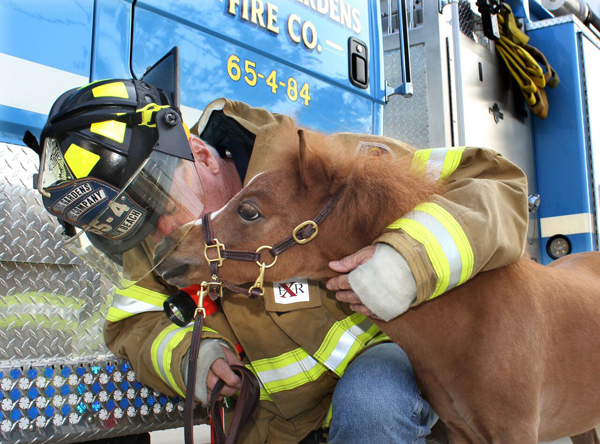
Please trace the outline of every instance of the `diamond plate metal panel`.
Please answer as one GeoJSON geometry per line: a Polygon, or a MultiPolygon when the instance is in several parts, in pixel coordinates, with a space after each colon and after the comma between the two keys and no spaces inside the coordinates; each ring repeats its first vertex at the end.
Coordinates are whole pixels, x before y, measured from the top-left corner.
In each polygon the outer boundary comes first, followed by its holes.
{"type": "Polygon", "coordinates": [[[38,192],[32,189],[33,175],[37,170],[38,160],[36,155],[28,149],[12,145],[2,144],[0,160],[0,340],[5,345],[0,350],[0,366],[21,366],[31,361],[68,359],[72,360],[87,356],[110,356],[102,337],[102,326],[107,308],[112,301],[113,288],[103,281],[100,274],[86,266],[63,246],[62,228],[44,209],[38,192]]]}
{"type": "Polygon", "coordinates": [[[0,261],[45,263],[54,264],[72,264],[83,265],[80,260],[63,247],[61,238],[62,228],[44,209],[39,193],[33,189],[33,176],[37,171],[39,163],[38,157],[31,151],[22,147],[0,143],[1,154],[0,159],[0,261]]]}
{"type": "Polygon", "coordinates": [[[478,44],[486,48],[490,51],[492,51],[492,45],[490,40],[484,36],[482,20],[476,4],[476,0],[462,0],[458,2],[459,18],[459,24],[460,32],[478,44]]]}
{"type": "MultiPolygon", "coordinates": [[[[391,97],[384,114],[384,135],[403,141],[417,148],[430,148],[428,111],[427,69],[424,44],[411,46],[410,53],[413,75],[414,95],[408,99],[398,95],[391,97]]],[[[396,85],[401,83],[400,72],[400,54],[399,50],[393,50],[385,53],[384,59],[386,79],[389,84],[396,85]]]]}
{"type": "MultiPolygon", "coordinates": [[[[75,442],[181,426],[183,403],[179,398],[170,398],[155,392],[136,381],[134,372],[126,361],[116,359],[105,346],[102,331],[106,313],[113,299],[114,289],[102,276],[68,251],[63,245],[62,228],[44,209],[38,192],[32,189],[33,177],[38,167],[38,157],[27,148],[1,143],[0,149],[0,345],[0,443],[75,442]]],[[[205,421],[206,415],[199,411],[197,417],[200,422],[205,421]]]]}
{"type": "MultiPolygon", "coordinates": [[[[27,443],[60,443],[77,442],[182,426],[183,399],[178,397],[167,397],[139,383],[128,362],[116,359],[108,361],[84,361],[68,364],[53,364],[6,368],[0,367],[0,442],[8,444],[27,443]]],[[[206,412],[198,408],[195,417],[198,423],[206,422],[206,412]]]]}
{"type": "Polygon", "coordinates": [[[9,363],[17,366],[32,360],[68,358],[96,355],[108,355],[103,339],[101,329],[104,317],[112,298],[112,288],[105,285],[99,274],[83,267],[19,262],[0,262],[0,340],[4,345],[0,350],[0,365],[9,363]]]}

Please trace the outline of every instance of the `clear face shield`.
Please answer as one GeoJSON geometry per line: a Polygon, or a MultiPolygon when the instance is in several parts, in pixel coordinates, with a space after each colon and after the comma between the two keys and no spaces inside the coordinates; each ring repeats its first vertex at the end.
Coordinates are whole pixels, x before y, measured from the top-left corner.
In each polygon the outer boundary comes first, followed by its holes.
{"type": "Polygon", "coordinates": [[[173,231],[200,217],[204,208],[204,191],[194,163],[174,156],[155,151],[145,160],[121,191],[107,183],[91,177],[74,178],[53,138],[46,138],[37,186],[44,198],[44,204],[51,213],[76,227],[77,234],[66,239],[65,246],[90,266],[101,273],[120,289],[130,287],[146,276],[158,265],[153,263],[154,246],[173,231]]]}

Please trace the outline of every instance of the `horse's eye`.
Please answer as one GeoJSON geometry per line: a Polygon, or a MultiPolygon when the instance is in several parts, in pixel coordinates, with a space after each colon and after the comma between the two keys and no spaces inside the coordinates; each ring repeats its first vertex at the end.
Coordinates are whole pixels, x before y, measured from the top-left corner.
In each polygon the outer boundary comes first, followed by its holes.
{"type": "Polygon", "coordinates": [[[242,203],[238,208],[238,212],[242,218],[249,221],[253,221],[258,219],[261,215],[259,211],[255,207],[255,206],[249,203],[242,203]]]}

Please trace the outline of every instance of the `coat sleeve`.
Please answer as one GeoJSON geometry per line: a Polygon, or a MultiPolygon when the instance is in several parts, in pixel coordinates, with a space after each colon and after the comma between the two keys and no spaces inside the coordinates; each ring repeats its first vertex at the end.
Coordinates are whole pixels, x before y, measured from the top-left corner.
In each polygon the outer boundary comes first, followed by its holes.
{"type": "MultiPolygon", "coordinates": [[[[120,358],[129,359],[139,381],[160,392],[173,396],[185,396],[185,385],[181,370],[184,357],[189,350],[193,325],[179,327],[169,320],[162,309],[162,302],[167,298],[166,294],[137,285],[126,290],[117,291],[104,327],[105,341],[110,351],[120,358]],[[154,303],[154,307],[160,304],[160,310],[149,311],[154,303]]],[[[223,340],[235,351],[234,337],[222,311],[217,311],[207,317],[201,338],[210,338],[223,340]]]]}
{"type": "Polygon", "coordinates": [[[524,173],[516,166],[494,151],[478,148],[463,148],[420,150],[413,155],[412,168],[417,174],[423,174],[443,185],[445,193],[434,196],[427,202],[421,204],[389,226],[375,242],[389,244],[405,259],[416,282],[416,294],[415,305],[440,295],[465,282],[479,272],[502,267],[520,258],[524,251],[528,223],[527,182],[524,173]]]}

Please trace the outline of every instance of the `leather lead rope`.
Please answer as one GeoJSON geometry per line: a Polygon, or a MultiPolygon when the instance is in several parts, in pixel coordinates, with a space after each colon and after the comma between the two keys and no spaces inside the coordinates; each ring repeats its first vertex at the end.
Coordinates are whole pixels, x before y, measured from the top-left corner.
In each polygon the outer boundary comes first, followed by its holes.
{"type": "Polygon", "coordinates": [[[184,408],[184,434],[185,444],[193,444],[193,420],[195,392],[197,362],[200,346],[201,336],[204,319],[204,315],[197,310],[195,315],[190,348],[186,393],[184,408]]]}
{"type": "Polygon", "coordinates": [[[237,442],[245,425],[251,417],[258,404],[260,396],[260,388],[257,380],[254,374],[245,367],[238,365],[232,365],[231,368],[242,380],[242,385],[229,428],[229,432],[226,437],[224,433],[220,412],[223,403],[216,401],[220,393],[225,384],[220,378],[217,382],[211,394],[210,405],[210,412],[214,425],[213,429],[216,444],[233,444],[237,442]]]}
{"type": "MultiPolygon", "coordinates": [[[[258,404],[260,396],[260,387],[254,374],[244,366],[234,365],[230,368],[241,377],[242,384],[230,427],[228,437],[224,434],[220,411],[222,403],[217,400],[225,384],[220,378],[213,388],[210,401],[210,414],[214,424],[215,444],[233,444],[237,442],[245,425],[251,417],[258,404]]],[[[184,436],[185,444],[194,444],[193,435],[193,419],[195,392],[197,363],[200,347],[201,337],[205,314],[203,306],[203,300],[209,289],[203,288],[199,298],[199,306],[195,313],[189,356],[188,374],[184,410],[184,436]]]]}

